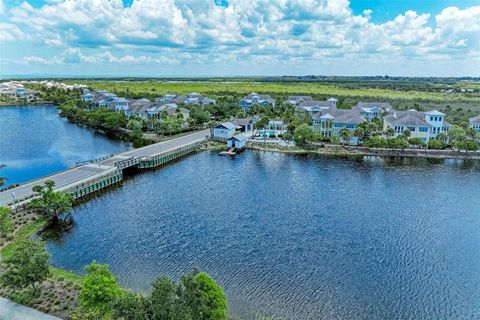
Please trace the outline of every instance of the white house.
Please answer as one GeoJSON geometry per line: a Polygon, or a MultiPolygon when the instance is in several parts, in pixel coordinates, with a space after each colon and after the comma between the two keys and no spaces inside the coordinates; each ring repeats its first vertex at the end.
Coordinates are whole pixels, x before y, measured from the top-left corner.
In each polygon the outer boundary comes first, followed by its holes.
{"type": "Polygon", "coordinates": [[[216,138],[227,139],[232,137],[235,131],[236,127],[233,123],[229,122],[225,122],[218,125],[213,128],[213,137],[216,138]]]}
{"type": "Polygon", "coordinates": [[[420,112],[412,109],[407,111],[394,111],[384,117],[384,122],[383,126],[384,132],[389,127],[393,128],[395,137],[403,133],[407,128],[410,132],[410,137],[419,139],[424,142],[428,142],[429,139],[435,138],[438,134],[447,132],[451,125],[445,121],[445,114],[442,113],[436,110],[425,112],[420,112]]]}

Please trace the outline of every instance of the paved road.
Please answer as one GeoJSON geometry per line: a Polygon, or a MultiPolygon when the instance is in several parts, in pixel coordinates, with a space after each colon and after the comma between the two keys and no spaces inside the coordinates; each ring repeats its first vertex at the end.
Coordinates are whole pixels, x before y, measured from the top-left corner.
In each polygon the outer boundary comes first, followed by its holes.
{"type": "Polygon", "coordinates": [[[61,188],[73,183],[86,179],[92,178],[96,175],[104,174],[112,170],[112,167],[116,161],[136,157],[140,158],[157,154],[192,142],[204,140],[210,130],[205,130],[174,139],[133,150],[117,155],[112,158],[102,161],[96,164],[88,164],[70,169],[25,183],[15,188],[0,192],[0,206],[4,206],[12,202],[12,191],[17,199],[24,199],[33,194],[32,187],[36,185],[41,185],[48,180],[53,180],[55,183],[55,189],[61,188]]]}
{"type": "Polygon", "coordinates": [[[119,154],[123,156],[142,157],[154,155],[186,144],[192,143],[196,141],[200,141],[205,139],[206,135],[211,132],[208,130],[205,130],[198,132],[167,141],[155,144],[144,147],[119,154]]]}
{"type": "Polygon", "coordinates": [[[87,179],[111,170],[111,167],[102,166],[98,166],[90,164],[74,168],[31,181],[14,188],[0,192],[0,206],[4,206],[13,201],[12,192],[16,199],[24,199],[33,194],[32,187],[36,185],[43,185],[45,181],[52,180],[55,182],[55,189],[61,188],[80,180],[87,179]]]}
{"type": "Polygon", "coordinates": [[[4,298],[0,298],[0,320],[61,320],[58,318],[27,307],[18,304],[4,298]]]}

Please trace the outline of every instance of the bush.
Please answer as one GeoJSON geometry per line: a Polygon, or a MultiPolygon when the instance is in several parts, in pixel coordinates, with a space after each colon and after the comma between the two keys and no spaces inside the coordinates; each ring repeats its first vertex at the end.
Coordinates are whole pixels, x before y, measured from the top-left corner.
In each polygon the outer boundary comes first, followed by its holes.
{"type": "Polygon", "coordinates": [[[386,139],[386,147],[388,148],[397,149],[401,149],[408,148],[409,144],[407,141],[397,138],[386,139]]]}
{"type": "Polygon", "coordinates": [[[386,147],[386,142],[382,137],[378,136],[374,136],[366,141],[364,145],[367,147],[372,148],[381,148],[386,147]]]}
{"type": "Polygon", "coordinates": [[[432,139],[431,138],[428,142],[428,149],[438,149],[440,150],[445,148],[445,143],[440,140],[432,139]]]}
{"type": "Polygon", "coordinates": [[[478,143],[474,141],[468,140],[461,140],[463,141],[458,141],[453,143],[453,146],[458,149],[462,150],[473,151],[477,151],[478,149],[478,143]]]}
{"type": "Polygon", "coordinates": [[[421,146],[424,147],[426,145],[420,138],[416,137],[414,138],[412,138],[408,139],[408,143],[411,145],[421,146]]]}

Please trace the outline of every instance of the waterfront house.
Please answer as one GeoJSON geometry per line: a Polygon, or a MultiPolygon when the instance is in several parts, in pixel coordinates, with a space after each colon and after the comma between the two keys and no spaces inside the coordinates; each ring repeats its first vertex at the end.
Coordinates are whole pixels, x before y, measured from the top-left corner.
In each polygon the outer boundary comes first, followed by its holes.
{"type": "Polygon", "coordinates": [[[410,132],[410,137],[419,139],[424,142],[428,142],[429,139],[435,138],[438,134],[447,132],[451,125],[445,121],[445,114],[442,113],[436,110],[425,112],[420,112],[413,109],[406,111],[393,111],[384,117],[384,122],[383,126],[384,132],[389,127],[394,128],[395,137],[403,133],[407,128],[410,132]]]}
{"type": "Polygon", "coordinates": [[[250,107],[254,105],[269,106],[275,106],[275,99],[271,98],[271,96],[269,95],[263,94],[251,93],[243,98],[239,103],[239,106],[245,109],[249,109],[250,107]]]}
{"type": "MultiPolygon", "coordinates": [[[[338,109],[333,107],[328,109],[324,109],[312,115],[312,127],[314,131],[318,132],[325,137],[340,137],[340,131],[345,128],[350,131],[352,137],[355,130],[360,123],[367,121],[365,117],[360,114],[359,110],[351,109],[338,109]]],[[[355,144],[358,142],[356,138],[352,138],[351,144],[355,144]]]]}
{"type": "Polygon", "coordinates": [[[116,112],[124,112],[128,110],[129,106],[129,101],[126,99],[122,97],[116,97],[106,104],[107,108],[116,112]]]}
{"type": "Polygon", "coordinates": [[[359,102],[351,109],[359,110],[361,116],[362,116],[371,121],[372,120],[377,117],[381,116],[383,114],[387,114],[393,112],[393,108],[389,103],[377,102],[359,102]]]}
{"type": "Polygon", "coordinates": [[[213,137],[225,140],[232,137],[233,136],[236,129],[236,127],[233,123],[229,122],[225,122],[220,124],[219,124],[213,128],[213,137]]]}
{"type": "Polygon", "coordinates": [[[244,149],[246,145],[247,137],[246,135],[242,134],[237,134],[239,135],[235,135],[227,139],[227,147],[229,148],[244,149]]]}
{"type": "Polygon", "coordinates": [[[298,104],[297,109],[297,111],[304,112],[306,112],[313,116],[313,114],[321,111],[322,110],[333,108],[336,108],[336,102],[332,101],[319,101],[312,100],[308,101],[304,101],[298,104]]]}
{"type": "Polygon", "coordinates": [[[469,128],[473,128],[476,131],[480,133],[480,115],[478,115],[478,116],[470,118],[469,119],[469,128]]]}

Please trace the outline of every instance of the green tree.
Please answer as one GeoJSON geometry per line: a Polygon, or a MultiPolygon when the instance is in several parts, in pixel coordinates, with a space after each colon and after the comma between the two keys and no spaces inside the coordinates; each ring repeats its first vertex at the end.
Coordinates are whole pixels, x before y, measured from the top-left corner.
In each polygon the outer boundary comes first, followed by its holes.
{"type": "Polygon", "coordinates": [[[137,320],[146,319],[147,306],[147,302],[145,298],[140,294],[128,291],[119,297],[115,299],[112,305],[112,309],[111,318],[114,320],[137,320]]]}
{"type": "Polygon", "coordinates": [[[401,135],[401,139],[403,140],[407,140],[409,139],[411,135],[411,132],[408,128],[404,130],[403,131],[401,135]]]}
{"type": "Polygon", "coordinates": [[[469,128],[465,130],[466,136],[470,139],[476,139],[476,138],[478,134],[476,130],[472,128],[469,128]]]}
{"type": "Polygon", "coordinates": [[[339,134],[342,144],[349,143],[352,137],[351,131],[345,128],[342,128],[339,133],[339,134]]]}
{"type": "Polygon", "coordinates": [[[183,290],[182,291],[182,296],[183,300],[190,311],[191,318],[197,320],[222,320],[227,319],[227,302],[225,294],[222,288],[206,273],[193,270],[192,273],[182,276],[181,281],[183,290]]]}
{"type": "Polygon", "coordinates": [[[265,116],[263,117],[255,123],[255,127],[258,129],[262,129],[266,127],[270,121],[269,117],[265,116]]]}
{"type": "Polygon", "coordinates": [[[2,237],[6,236],[12,232],[13,232],[15,228],[15,224],[12,219],[12,212],[10,208],[4,207],[0,207],[0,237],[2,237]]]}
{"type": "Polygon", "coordinates": [[[153,282],[152,287],[152,292],[150,298],[150,312],[152,320],[168,320],[172,319],[183,318],[179,315],[175,315],[180,311],[180,306],[181,304],[177,295],[179,289],[173,281],[166,277],[160,277],[153,282]]]}
{"type": "Polygon", "coordinates": [[[388,138],[390,138],[394,137],[395,133],[395,132],[393,128],[389,126],[385,131],[384,133],[388,140],[388,138]]]}
{"type": "Polygon", "coordinates": [[[296,128],[294,132],[294,139],[295,143],[300,145],[305,143],[309,137],[311,133],[311,130],[309,126],[305,124],[302,124],[296,128]]]}
{"type": "Polygon", "coordinates": [[[450,144],[454,144],[455,142],[462,141],[466,139],[466,134],[465,130],[461,127],[457,125],[454,125],[448,130],[447,134],[449,141],[450,144]]]}
{"type": "Polygon", "coordinates": [[[85,267],[86,274],[83,287],[79,295],[79,306],[82,308],[94,310],[99,312],[103,315],[108,315],[111,311],[113,301],[122,295],[122,291],[117,282],[117,278],[111,273],[106,264],[98,264],[95,261],[85,267]]]}
{"type": "Polygon", "coordinates": [[[47,217],[56,219],[60,213],[71,211],[73,203],[73,198],[71,195],[61,192],[55,192],[53,189],[55,185],[54,181],[47,180],[43,186],[38,185],[33,187],[32,189],[35,193],[35,198],[30,202],[28,206],[35,209],[40,211],[43,215],[47,217]]]}
{"type": "Polygon", "coordinates": [[[31,286],[35,293],[38,290],[36,284],[41,282],[51,276],[49,269],[49,255],[43,243],[28,239],[20,241],[9,256],[4,260],[7,265],[6,272],[2,274],[0,280],[3,285],[15,289],[22,289],[31,286]]]}

